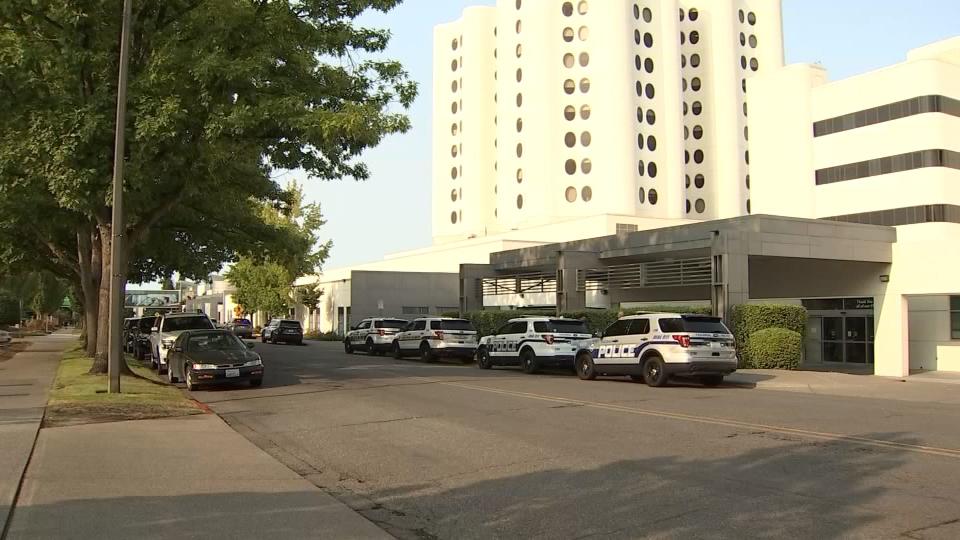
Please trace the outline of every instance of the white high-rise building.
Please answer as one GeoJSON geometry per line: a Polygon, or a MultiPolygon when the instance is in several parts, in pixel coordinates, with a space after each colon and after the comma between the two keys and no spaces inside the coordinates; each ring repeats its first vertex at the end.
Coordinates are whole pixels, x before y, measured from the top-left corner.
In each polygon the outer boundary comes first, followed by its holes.
{"type": "Polygon", "coordinates": [[[740,216],[750,211],[747,78],[784,65],[780,0],[712,0],[705,2],[682,0],[498,0],[496,7],[469,7],[459,21],[436,27],[434,37],[434,110],[433,235],[438,243],[526,228],[588,216],[611,215],[653,219],[702,220],[740,216]]]}

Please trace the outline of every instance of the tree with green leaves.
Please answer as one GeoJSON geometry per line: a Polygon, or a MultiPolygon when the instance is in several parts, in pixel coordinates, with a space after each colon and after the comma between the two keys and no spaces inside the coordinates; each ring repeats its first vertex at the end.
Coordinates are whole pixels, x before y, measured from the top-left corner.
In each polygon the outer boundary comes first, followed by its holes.
{"type": "Polygon", "coordinates": [[[415,99],[416,87],[398,62],[372,57],[386,48],[390,32],[358,26],[355,19],[367,10],[389,11],[401,0],[137,0],[131,42],[128,113],[125,187],[126,239],[123,268],[111,269],[111,172],[122,3],[115,0],[5,0],[0,3],[0,95],[5,108],[0,118],[0,272],[43,268],[69,281],[82,299],[87,329],[87,351],[96,357],[91,372],[106,371],[109,275],[116,272],[138,283],[177,273],[188,278],[201,277],[243,257],[270,257],[289,270],[303,241],[292,229],[263,221],[261,211],[264,204],[283,208],[294,201],[273,179],[274,171],[302,169],[315,179],[368,178],[368,171],[359,155],[389,134],[406,132],[410,122],[402,111],[415,99]]]}
{"type": "Polygon", "coordinates": [[[243,307],[244,313],[251,314],[259,311],[271,316],[276,315],[286,316],[290,305],[290,289],[293,278],[287,269],[283,265],[273,262],[257,262],[250,258],[242,258],[229,269],[225,276],[236,288],[237,292],[234,297],[235,302],[243,307]]]}

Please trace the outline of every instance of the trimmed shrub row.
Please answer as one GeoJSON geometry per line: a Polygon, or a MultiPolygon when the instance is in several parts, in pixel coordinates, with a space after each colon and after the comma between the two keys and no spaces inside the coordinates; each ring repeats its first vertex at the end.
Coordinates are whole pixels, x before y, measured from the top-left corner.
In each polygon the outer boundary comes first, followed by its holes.
{"type": "Polygon", "coordinates": [[[782,369],[798,369],[802,353],[802,343],[807,321],[807,311],[804,307],[795,305],[751,305],[743,304],[734,307],[731,325],[737,343],[740,368],[748,368],[767,369],[772,368],[771,362],[783,364],[782,369]],[[792,334],[780,332],[767,332],[760,338],[762,343],[754,346],[752,342],[757,334],[768,329],[786,330],[792,334]],[[781,360],[782,354],[793,351],[793,334],[796,334],[797,345],[795,353],[787,360],[781,360]],[[776,337],[785,340],[780,346],[770,344],[776,337]],[[772,360],[767,357],[768,353],[775,355],[772,360]]]}
{"type": "Polygon", "coordinates": [[[802,352],[802,335],[797,332],[783,328],[768,328],[756,332],[751,335],[746,350],[750,359],[752,369],[776,369],[795,370],[799,368],[802,352]]]}

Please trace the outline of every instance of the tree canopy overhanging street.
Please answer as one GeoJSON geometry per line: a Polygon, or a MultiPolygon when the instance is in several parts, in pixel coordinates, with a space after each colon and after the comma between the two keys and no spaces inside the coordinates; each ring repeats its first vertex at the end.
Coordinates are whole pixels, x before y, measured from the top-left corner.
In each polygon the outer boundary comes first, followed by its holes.
{"type": "MultiPolygon", "coordinates": [[[[272,261],[292,273],[314,269],[322,261],[325,248],[316,246],[315,227],[321,223],[318,211],[304,217],[311,222],[296,228],[262,210],[272,207],[274,216],[290,216],[300,202],[273,178],[276,171],[301,169],[317,180],[366,179],[369,174],[360,154],[390,134],[406,132],[411,125],[403,110],[410,106],[418,91],[399,62],[377,58],[389,42],[389,31],[359,26],[355,19],[367,10],[389,11],[400,0],[311,0],[294,2],[173,0],[136,1],[131,42],[125,184],[126,239],[123,272],[132,283],[178,275],[201,277],[243,257],[272,261]]],[[[68,281],[81,303],[85,317],[86,352],[96,358],[92,371],[105,372],[110,268],[112,145],[119,51],[120,2],[100,0],[82,2],[11,0],[0,5],[0,92],[6,107],[0,119],[0,273],[9,275],[25,270],[44,269],[68,281]]]]}

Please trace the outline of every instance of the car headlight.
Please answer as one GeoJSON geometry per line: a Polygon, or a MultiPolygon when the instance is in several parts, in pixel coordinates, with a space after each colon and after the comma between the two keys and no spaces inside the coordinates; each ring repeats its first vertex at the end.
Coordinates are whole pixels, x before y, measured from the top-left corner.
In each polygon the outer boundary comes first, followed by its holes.
{"type": "Polygon", "coordinates": [[[261,366],[263,361],[259,358],[256,359],[251,361],[246,362],[243,367],[252,367],[261,366]]]}
{"type": "Polygon", "coordinates": [[[198,364],[194,363],[192,366],[193,371],[194,370],[213,370],[217,369],[217,366],[212,364],[198,364]]]}

